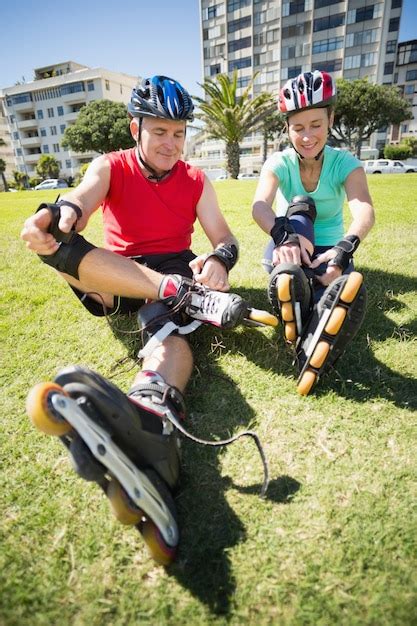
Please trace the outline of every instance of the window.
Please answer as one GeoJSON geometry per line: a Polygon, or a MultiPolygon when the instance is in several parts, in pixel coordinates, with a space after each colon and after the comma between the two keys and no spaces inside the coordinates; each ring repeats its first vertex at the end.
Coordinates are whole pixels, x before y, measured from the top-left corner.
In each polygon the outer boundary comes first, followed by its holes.
{"type": "Polygon", "coordinates": [[[384,75],[391,74],[393,73],[394,69],[394,63],[392,62],[388,62],[384,64],[384,75]]]}
{"type": "Polygon", "coordinates": [[[319,31],[337,27],[344,24],[345,13],[340,13],[333,15],[327,16],[322,18],[314,19],[313,26],[313,32],[317,32],[319,31]]]}
{"type": "Polygon", "coordinates": [[[64,114],[64,110],[63,106],[58,106],[57,109],[58,116],[63,116],[64,114]]]}
{"type": "Polygon", "coordinates": [[[300,74],[302,70],[302,68],[303,67],[299,66],[288,67],[288,79],[293,78],[294,78],[300,74]]]}
{"type": "Polygon", "coordinates": [[[63,124],[61,125],[60,126],[60,133],[63,134],[65,130],[66,126],[67,125],[63,124]]]}
{"type": "Polygon", "coordinates": [[[65,164],[66,168],[69,168],[67,169],[71,168],[71,159],[66,159],[65,164]]]}
{"type": "Polygon", "coordinates": [[[401,124],[401,132],[403,133],[407,133],[408,131],[408,126],[407,124],[403,124],[402,126],[401,124]]]}
{"type": "Polygon", "coordinates": [[[244,88],[248,85],[250,81],[250,77],[248,76],[246,77],[241,77],[237,79],[237,88],[244,88]]]}
{"type": "Polygon", "coordinates": [[[250,47],[252,44],[252,40],[250,36],[244,38],[229,42],[228,45],[228,52],[231,53],[244,48],[250,47]]]}
{"type": "Polygon", "coordinates": [[[334,59],[336,60],[326,61],[321,61],[317,66],[313,67],[313,70],[316,69],[330,73],[337,71],[339,71],[342,67],[342,59],[334,59]]]}
{"type": "Polygon", "coordinates": [[[240,69],[244,68],[251,67],[251,57],[244,57],[246,58],[238,59],[233,61],[229,61],[228,66],[228,72],[232,72],[236,69],[240,69]]]}
{"type": "Polygon", "coordinates": [[[356,9],[356,17],[355,21],[356,23],[368,20],[373,19],[374,15],[374,5],[370,5],[372,6],[356,9]]]}
{"type": "Polygon", "coordinates": [[[55,153],[61,152],[60,151],[60,147],[58,143],[54,143],[53,145],[53,149],[55,153]]]}
{"type": "Polygon", "coordinates": [[[250,27],[252,22],[251,21],[251,16],[247,16],[236,20],[233,20],[228,23],[227,29],[228,33],[232,33],[244,28],[250,27]]]}
{"type": "Polygon", "coordinates": [[[249,6],[251,6],[251,1],[253,0],[227,0],[227,11],[230,12],[249,6]]]}
{"type": "Polygon", "coordinates": [[[412,85],[405,85],[404,92],[406,95],[410,95],[414,94],[415,89],[414,85],[410,84],[412,85]]]}
{"type": "Polygon", "coordinates": [[[396,52],[397,40],[393,39],[395,40],[391,40],[387,41],[386,48],[386,52],[387,54],[394,53],[396,52]]]}
{"type": "Polygon", "coordinates": [[[399,29],[400,18],[391,18],[389,22],[389,27],[388,31],[391,32],[398,31],[399,29]]]}
{"type": "Polygon", "coordinates": [[[88,91],[93,91],[95,90],[95,86],[93,81],[87,81],[87,87],[88,91]]]}
{"type": "Polygon", "coordinates": [[[378,39],[378,29],[369,29],[353,33],[349,33],[346,37],[346,47],[358,46],[362,45],[376,42],[378,39]]]}
{"type": "Polygon", "coordinates": [[[109,80],[105,80],[105,88],[106,90],[110,90],[110,84],[109,80]]]}
{"type": "Polygon", "coordinates": [[[391,9],[400,8],[402,7],[402,0],[392,0],[391,5],[391,9]]]}
{"type": "Polygon", "coordinates": [[[43,145],[42,148],[42,152],[45,154],[49,154],[49,146],[47,145],[43,145]]]}
{"type": "Polygon", "coordinates": [[[332,5],[336,4],[343,1],[344,0],[315,0],[314,4],[314,8],[316,9],[332,5]]]}
{"type": "Polygon", "coordinates": [[[344,69],[352,69],[359,68],[360,66],[360,55],[353,55],[355,56],[351,56],[345,57],[344,65],[344,69]]]}
{"type": "Polygon", "coordinates": [[[41,110],[37,110],[37,118],[41,120],[43,119],[43,111],[41,110]]]}
{"type": "Polygon", "coordinates": [[[284,39],[295,36],[300,36],[310,34],[311,30],[311,21],[305,22],[285,27],[282,28],[282,40],[286,40],[284,39]]]}
{"type": "Polygon", "coordinates": [[[76,83],[72,83],[65,85],[64,84],[61,88],[61,95],[67,95],[84,91],[84,83],[82,82],[78,82],[76,83]]]}
{"type": "Polygon", "coordinates": [[[48,114],[48,118],[50,118],[54,117],[54,109],[52,108],[48,108],[47,111],[48,114]]]}
{"type": "Polygon", "coordinates": [[[40,135],[43,137],[45,137],[47,134],[46,128],[40,128],[40,135]]]}
{"type": "Polygon", "coordinates": [[[326,52],[338,49],[343,47],[344,45],[343,37],[339,37],[335,38],[331,38],[318,41],[314,42],[312,50],[313,54],[322,52],[326,52]]]}
{"type": "Polygon", "coordinates": [[[50,134],[53,135],[57,135],[57,130],[56,126],[51,126],[50,129],[50,134]]]}
{"type": "Polygon", "coordinates": [[[210,76],[213,76],[221,73],[221,66],[220,64],[216,64],[211,66],[210,67],[210,76]]]}
{"type": "Polygon", "coordinates": [[[17,148],[16,151],[16,156],[22,156],[22,150],[21,148],[17,148]]]}
{"type": "Polygon", "coordinates": [[[410,70],[406,72],[406,81],[413,81],[417,80],[417,70],[410,70]]]}

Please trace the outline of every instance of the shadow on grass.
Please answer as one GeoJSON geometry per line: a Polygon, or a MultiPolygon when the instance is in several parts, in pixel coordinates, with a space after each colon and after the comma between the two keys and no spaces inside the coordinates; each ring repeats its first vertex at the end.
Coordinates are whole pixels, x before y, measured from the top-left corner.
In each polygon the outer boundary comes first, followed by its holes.
{"type": "MultiPolygon", "coordinates": [[[[397,273],[391,273],[364,268],[358,268],[363,272],[368,293],[368,303],[366,316],[362,327],[352,343],[348,346],[345,354],[314,388],[314,395],[319,396],[331,390],[349,399],[361,402],[374,398],[380,398],[388,400],[401,408],[413,410],[417,409],[417,392],[415,380],[392,369],[384,363],[376,359],[371,350],[372,342],[383,342],[388,339],[393,339],[397,343],[398,362],[401,362],[401,352],[404,342],[416,340],[417,322],[416,316],[407,326],[398,326],[385,313],[401,311],[405,305],[398,299],[399,295],[417,291],[417,279],[397,273]]],[[[271,340],[272,352],[267,359],[261,352],[245,349],[245,334],[239,336],[244,340],[240,341],[237,333],[236,348],[262,367],[270,367],[280,374],[287,374],[293,370],[296,384],[297,373],[292,363],[292,354],[290,348],[283,354],[284,347],[277,351],[271,340]],[[275,361],[275,368],[271,361],[275,361]]],[[[263,289],[238,290],[242,296],[259,308],[266,308],[268,304],[263,289]]],[[[283,347],[282,330],[278,327],[274,340],[283,347]]]]}
{"type": "MultiPolygon", "coordinates": [[[[180,491],[176,498],[181,538],[177,559],[168,569],[168,573],[173,576],[215,615],[230,615],[236,583],[231,566],[229,553],[232,547],[246,540],[245,526],[230,506],[225,496],[226,491],[232,489],[243,494],[257,496],[261,493],[262,481],[246,486],[239,486],[232,478],[221,476],[220,457],[224,448],[195,445],[183,438],[183,458],[180,491]]],[[[187,389],[186,400],[188,413],[186,427],[192,434],[207,440],[228,438],[231,434],[244,430],[257,420],[253,410],[243,397],[237,385],[222,371],[217,363],[217,354],[213,347],[218,340],[219,332],[211,327],[202,327],[190,337],[195,357],[194,373],[187,389]]],[[[296,480],[286,475],[270,480],[266,499],[279,503],[288,503],[301,486],[296,480]]],[[[266,337],[255,328],[247,328],[245,332],[245,345],[249,339],[254,350],[263,355],[264,367],[270,368],[276,359],[274,348],[266,337]]],[[[116,336],[125,344],[132,358],[140,348],[140,335],[114,332],[116,336]]],[[[132,318],[118,321],[117,327],[126,332],[136,323],[132,318]]],[[[233,333],[228,332],[221,335],[229,346],[233,333]]],[[[262,461],[258,458],[259,480],[263,477],[262,461]]],[[[244,444],[241,439],[234,445],[255,446],[253,442],[244,444]]]]}

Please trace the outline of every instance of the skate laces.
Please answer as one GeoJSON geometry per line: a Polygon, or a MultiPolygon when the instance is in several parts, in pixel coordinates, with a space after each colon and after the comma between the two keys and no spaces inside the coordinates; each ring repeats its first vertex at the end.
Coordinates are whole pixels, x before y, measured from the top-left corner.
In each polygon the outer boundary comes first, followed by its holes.
{"type": "Polygon", "coordinates": [[[186,311],[190,316],[207,321],[221,323],[223,312],[225,308],[224,298],[228,295],[221,292],[210,290],[204,287],[196,291],[190,293],[190,302],[186,307],[186,311]]]}

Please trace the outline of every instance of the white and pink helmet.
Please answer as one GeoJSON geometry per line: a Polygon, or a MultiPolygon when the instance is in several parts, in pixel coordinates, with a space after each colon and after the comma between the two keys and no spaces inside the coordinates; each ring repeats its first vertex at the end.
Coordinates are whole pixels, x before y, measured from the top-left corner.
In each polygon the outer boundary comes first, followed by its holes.
{"type": "Polygon", "coordinates": [[[288,80],[281,89],[279,94],[278,107],[281,112],[288,115],[295,112],[315,108],[323,108],[334,104],[336,96],[336,86],[330,74],[316,69],[315,71],[302,73],[295,78],[288,80]]]}

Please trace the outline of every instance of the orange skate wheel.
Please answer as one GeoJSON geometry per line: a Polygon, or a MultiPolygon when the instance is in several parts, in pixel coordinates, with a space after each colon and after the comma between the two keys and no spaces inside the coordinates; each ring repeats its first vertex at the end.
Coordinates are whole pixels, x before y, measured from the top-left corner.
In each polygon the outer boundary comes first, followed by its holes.
{"type": "Polygon", "coordinates": [[[143,512],[133,504],[120,484],[116,479],[112,478],[107,489],[107,496],[109,499],[113,513],[120,523],[127,525],[135,525],[139,523],[143,516],[143,512]]]}
{"type": "Polygon", "coordinates": [[[335,335],[339,332],[346,317],[347,311],[343,307],[337,306],[332,312],[328,321],[325,327],[325,332],[331,335],[335,335]]]}
{"type": "Polygon", "coordinates": [[[284,322],[290,322],[294,321],[294,314],[292,304],[291,302],[284,302],[281,306],[281,316],[284,322]]]}
{"type": "Polygon", "coordinates": [[[313,367],[318,369],[322,366],[326,359],[329,353],[330,345],[325,341],[320,341],[315,348],[310,360],[309,364],[313,367]]]}
{"type": "Polygon", "coordinates": [[[317,380],[317,376],[315,372],[307,369],[302,376],[297,386],[297,390],[299,394],[304,396],[308,395],[317,380]]]}
{"type": "Polygon", "coordinates": [[[348,279],[345,284],[341,293],[340,298],[343,302],[350,303],[354,300],[363,282],[363,277],[361,273],[357,272],[352,272],[348,277],[348,279]]]}
{"type": "Polygon", "coordinates": [[[39,430],[49,435],[61,436],[66,434],[71,431],[72,427],[64,418],[60,419],[55,413],[50,402],[51,396],[56,394],[68,396],[68,395],[60,385],[52,382],[43,382],[36,385],[30,390],[26,400],[26,410],[34,426],[39,430]]]}
{"type": "Polygon", "coordinates": [[[295,322],[290,322],[285,324],[285,337],[289,342],[293,342],[296,340],[297,336],[296,326],[295,322]]]}
{"type": "Polygon", "coordinates": [[[154,523],[149,519],[145,519],[142,524],[140,530],[148,549],[153,559],[160,565],[167,566],[174,560],[176,553],[176,547],[169,546],[164,540],[160,532],[154,523]]]}
{"type": "Polygon", "coordinates": [[[278,320],[276,316],[264,310],[255,309],[251,309],[249,313],[249,320],[251,320],[267,326],[271,326],[276,327],[278,324],[278,320]]]}
{"type": "Polygon", "coordinates": [[[278,276],[277,286],[277,290],[278,300],[282,302],[287,302],[291,300],[291,288],[290,290],[291,282],[291,276],[288,274],[282,274],[278,276]]]}

